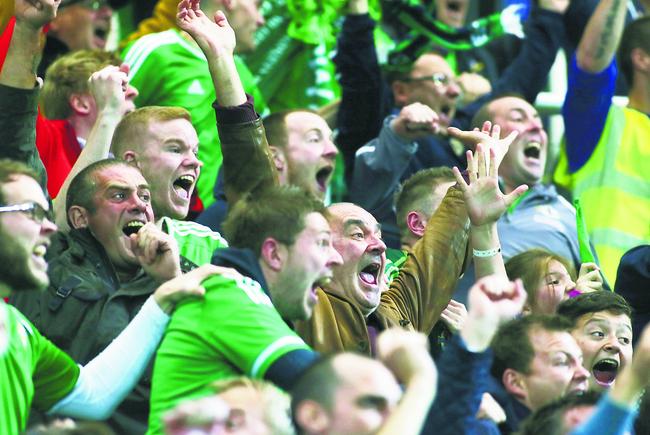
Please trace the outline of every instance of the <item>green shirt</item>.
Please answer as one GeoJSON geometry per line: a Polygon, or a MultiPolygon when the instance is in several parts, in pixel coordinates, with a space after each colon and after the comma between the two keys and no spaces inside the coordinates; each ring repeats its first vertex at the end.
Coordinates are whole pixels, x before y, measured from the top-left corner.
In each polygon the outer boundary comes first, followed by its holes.
{"type": "Polygon", "coordinates": [[[18,310],[0,300],[0,433],[4,435],[18,434],[25,430],[30,407],[45,411],[66,396],[75,387],[79,374],[79,369],[72,359],[39,333],[36,329],[18,310]]]}
{"type": "Polygon", "coordinates": [[[214,231],[208,227],[192,221],[182,221],[166,217],[161,218],[161,228],[168,234],[174,236],[179,248],[179,254],[199,266],[205,264],[210,263],[215,250],[228,247],[228,243],[219,233],[214,231]]]}
{"type": "MultiPolygon", "coordinates": [[[[197,131],[199,139],[199,147],[198,158],[204,163],[197,183],[198,195],[206,208],[214,202],[213,191],[222,158],[214,111],[212,105],[216,98],[213,84],[205,56],[199,48],[182,37],[178,30],[173,29],[163,32],[146,35],[128,45],[121,54],[124,60],[130,67],[130,83],[140,92],[134,103],[139,107],[154,105],[183,107],[190,112],[193,125],[197,131]]],[[[266,103],[257,87],[256,80],[240,58],[235,56],[236,65],[246,92],[254,96],[256,112],[263,113],[266,109],[266,103]]]]}
{"type": "Polygon", "coordinates": [[[214,392],[208,385],[217,380],[243,375],[253,378],[264,378],[266,371],[278,358],[291,351],[310,348],[287,325],[273,306],[271,301],[258,282],[246,277],[233,278],[222,276],[215,276],[203,282],[206,292],[204,300],[189,300],[177,306],[158,351],[154,366],[151,396],[151,407],[148,434],[162,434],[160,418],[178,403],[189,398],[204,396],[214,392]]]}

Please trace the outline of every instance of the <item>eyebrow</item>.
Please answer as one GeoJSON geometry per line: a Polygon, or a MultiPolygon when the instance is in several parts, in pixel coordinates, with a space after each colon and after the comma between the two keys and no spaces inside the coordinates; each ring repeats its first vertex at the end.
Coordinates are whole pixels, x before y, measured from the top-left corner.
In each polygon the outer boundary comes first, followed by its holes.
{"type": "Polygon", "coordinates": [[[148,184],[142,184],[138,185],[135,190],[132,186],[130,186],[125,184],[121,184],[114,182],[116,183],[109,184],[106,189],[107,190],[124,190],[128,191],[137,190],[150,190],[150,188],[148,184]]]}
{"type": "MultiPolygon", "coordinates": [[[[602,319],[593,318],[591,319],[585,323],[585,327],[591,324],[596,324],[609,327],[610,326],[607,321],[608,320],[602,319]]],[[[632,332],[632,329],[630,325],[626,324],[622,324],[622,326],[632,332]]],[[[617,326],[621,326],[621,325],[614,325],[617,326]]]]}
{"type": "MultiPolygon", "coordinates": [[[[344,227],[346,230],[350,227],[353,226],[366,227],[370,228],[370,225],[367,225],[367,223],[360,219],[352,218],[353,219],[346,220],[344,223],[344,227]]],[[[381,226],[378,222],[375,227],[375,231],[378,232],[382,231],[381,230],[381,226]]]]}

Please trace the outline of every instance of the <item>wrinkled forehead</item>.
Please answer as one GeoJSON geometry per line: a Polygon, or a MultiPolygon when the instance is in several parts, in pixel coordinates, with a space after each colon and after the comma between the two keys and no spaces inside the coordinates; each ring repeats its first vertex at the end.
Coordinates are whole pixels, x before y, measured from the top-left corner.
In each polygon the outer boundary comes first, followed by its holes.
{"type": "Polygon", "coordinates": [[[331,130],[325,120],[318,114],[306,111],[297,111],[288,114],[285,119],[285,125],[289,134],[294,133],[301,134],[311,130],[317,130],[322,132],[328,136],[331,134],[331,130]]]}
{"type": "Polygon", "coordinates": [[[627,314],[623,313],[617,313],[607,310],[584,314],[579,317],[576,323],[576,329],[583,327],[589,324],[604,326],[616,330],[626,330],[630,333],[632,331],[631,320],[627,314]]]}
{"type": "Polygon", "coordinates": [[[96,191],[106,189],[115,186],[137,189],[140,188],[148,188],[147,182],[138,168],[127,164],[118,164],[96,170],[94,177],[96,183],[96,191]]]}
{"type": "Polygon", "coordinates": [[[537,111],[533,106],[523,99],[515,96],[508,96],[506,97],[498,98],[489,103],[489,111],[494,118],[508,116],[508,114],[518,112],[528,116],[529,117],[535,117],[539,116],[537,111]]]}
{"type": "Polygon", "coordinates": [[[367,211],[361,207],[351,203],[338,203],[328,206],[328,219],[333,231],[342,231],[347,225],[354,224],[362,224],[362,225],[372,229],[379,229],[379,225],[376,219],[367,211]]]}
{"type": "Polygon", "coordinates": [[[576,341],[568,331],[551,331],[538,327],[533,327],[528,333],[530,341],[534,350],[535,358],[540,358],[544,360],[546,356],[558,352],[569,354],[577,358],[582,358],[582,352],[576,341]]]}
{"type": "Polygon", "coordinates": [[[15,174],[10,177],[7,182],[1,184],[0,187],[1,188],[5,204],[14,204],[26,202],[34,202],[40,204],[42,207],[47,208],[48,203],[43,190],[38,182],[31,177],[23,174],[15,174]]]}
{"type": "Polygon", "coordinates": [[[431,75],[437,73],[443,73],[449,77],[454,77],[455,75],[452,69],[446,60],[438,54],[432,53],[425,53],[420,56],[413,65],[411,76],[414,77],[419,77],[431,75]]]}

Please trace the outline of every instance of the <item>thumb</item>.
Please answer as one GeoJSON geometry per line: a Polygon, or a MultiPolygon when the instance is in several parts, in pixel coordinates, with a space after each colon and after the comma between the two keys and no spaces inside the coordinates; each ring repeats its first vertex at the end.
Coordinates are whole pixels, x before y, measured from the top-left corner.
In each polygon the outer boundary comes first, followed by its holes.
{"type": "Polygon", "coordinates": [[[504,200],[506,207],[509,207],[514,201],[520,197],[528,190],[528,186],[526,185],[519,185],[514,191],[509,194],[504,196],[504,200]]]}
{"type": "Polygon", "coordinates": [[[229,27],[229,24],[227,19],[223,11],[219,10],[214,15],[214,22],[220,27],[229,27]]]}

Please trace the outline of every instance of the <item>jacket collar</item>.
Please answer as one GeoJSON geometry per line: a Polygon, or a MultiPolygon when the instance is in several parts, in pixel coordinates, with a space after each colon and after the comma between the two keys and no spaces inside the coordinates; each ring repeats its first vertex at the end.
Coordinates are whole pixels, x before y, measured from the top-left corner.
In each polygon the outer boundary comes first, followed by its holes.
{"type": "Polygon", "coordinates": [[[270,296],[266,280],[259,264],[259,261],[251,249],[247,249],[231,248],[217,249],[212,259],[212,264],[219,266],[229,267],[233,268],[243,275],[251,278],[259,283],[266,294],[270,296]]]}

